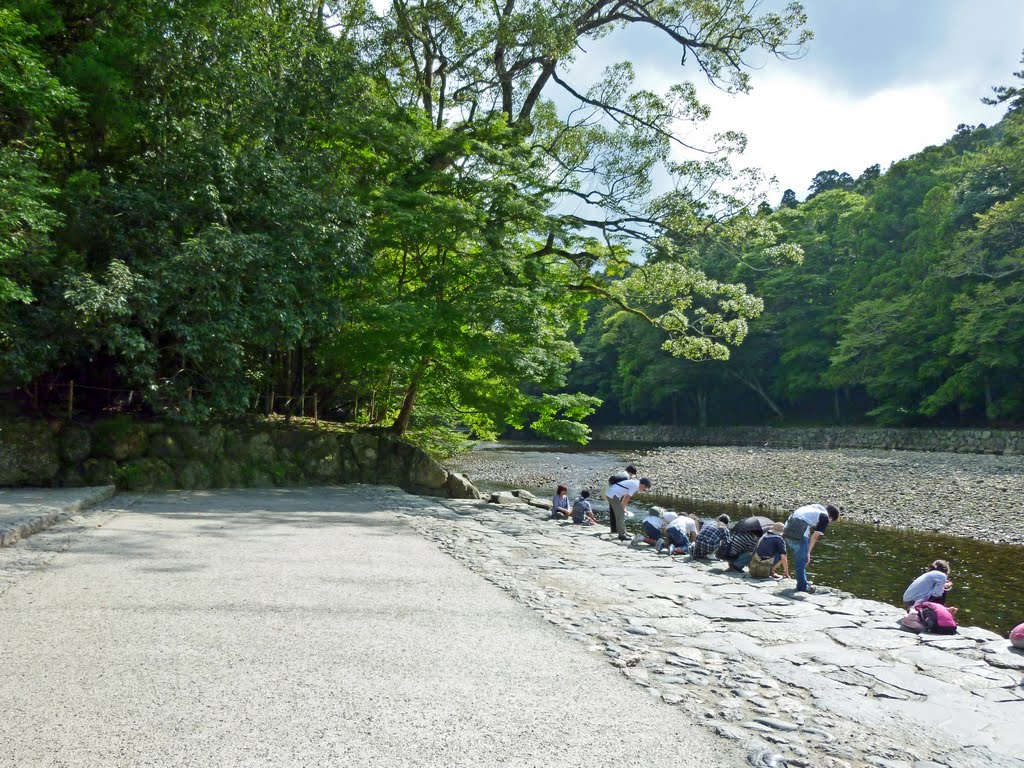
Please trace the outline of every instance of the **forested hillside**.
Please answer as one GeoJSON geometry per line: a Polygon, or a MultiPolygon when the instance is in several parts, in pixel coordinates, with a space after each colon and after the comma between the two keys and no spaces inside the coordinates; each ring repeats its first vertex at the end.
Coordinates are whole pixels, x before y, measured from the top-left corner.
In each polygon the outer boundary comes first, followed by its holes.
{"type": "Polygon", "coordinates": [[[1009,112],[993,126],[960,126],[946,144],[929,147],[883,171],[877,165],[856,176],[831,169],[817,174],[803,203],[788,189],[776,210],[765,204],[752,217],[782,227],[781,242],[800,246],[804,255],[800,265],[778,268],[765,262],[764,251],[743,241],[709,237],[694,251],[694,261],[711,276],[741,283],[765,302],[764,315],[751,323],[749,336],[727,361],[693,363],[660,355],[659,333],[624,313],[606,309],[595,312],[580,343],[585,362],[575,370],[572,384],[605,400],[600,420],[710,425],[746,423],[1017,424],[1024,423],[1024,100],[1016,87],[997,87],[990,101],[997,116],[1009,105],[1009,112]]]}
{"type": "Polygon", "coordinates": [[[750,226],[733,215],[749,206],[756,178],[735,172],[730,160],[743,145],[739,135],[706,136],[699,161],[670,162],[681,128],[694,143],[708,114],[687,78],[696,76],[734,93],[747,91],[746,56],[759,50],[783,59],[799,53],[809,36],[800,6],[764,14],[727,0],[624,5],[598,0],[511,2],[396,0],[382,17],[364,0],[185,0],[13,0],[0,9],[0,386],[5,406],[29,415],[86,417],[117,410],[190,421],[248,413],[309,413],[404,431],[412,425],[466,426],[481,436],[528,423],[544,434],[582,441],[597,399],[565,389],[567,370],[579,356],[569,334],[582,331],[590,301],[606,302],[658,331],[670,357],[724,357],[762,307],[741,283],[708,279],[690,256],[707,235],[769,249],[778,261],[799,255],[776,242],[778,228],[750,226]],[[584,43],[639,25],[673,44],[673,61],[685,63],[677,84],[660,94],[637,85],[629,62],[614,63],[577,84],[571,64],[584,43]],[[663,194],[651,188],[655,175],[669,182],[663,194]]]}

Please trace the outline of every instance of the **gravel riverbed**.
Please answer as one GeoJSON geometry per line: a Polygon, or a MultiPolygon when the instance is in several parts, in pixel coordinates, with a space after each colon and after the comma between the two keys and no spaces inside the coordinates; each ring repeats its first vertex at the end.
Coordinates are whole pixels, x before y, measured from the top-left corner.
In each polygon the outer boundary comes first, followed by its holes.
{"type": "Polygon", "coordinates": [[[484,445],[453,462],[453,467],[468,474],[479,486],[493,483],[534,488],[568,484],[571,495],[588,486],[600,498],[610,472],[632,461],[653,483],[657,495],[786,510],[808,502],[837,502],[851,519],[879,525],[964,536],[987,541],[1024,544],[1024,456],[1005,456],[850,449],[812,450],[733,447],[687,447],[637,448],[571,453],[525,445],[515,450],[484,445]]]}

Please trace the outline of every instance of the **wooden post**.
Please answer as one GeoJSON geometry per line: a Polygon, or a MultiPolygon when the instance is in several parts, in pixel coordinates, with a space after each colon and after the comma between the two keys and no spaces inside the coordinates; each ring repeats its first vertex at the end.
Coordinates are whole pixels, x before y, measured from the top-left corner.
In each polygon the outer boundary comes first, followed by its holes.
{"type": "Polygon", "coordinates": [[[68,421],[72,419],[73,406],[74,390],[74,383],[72,379],[69,386],[68,421]]]}

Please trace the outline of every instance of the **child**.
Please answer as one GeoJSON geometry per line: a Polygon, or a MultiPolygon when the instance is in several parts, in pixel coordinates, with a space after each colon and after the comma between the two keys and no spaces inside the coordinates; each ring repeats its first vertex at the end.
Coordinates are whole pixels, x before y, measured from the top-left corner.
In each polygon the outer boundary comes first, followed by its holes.
{"type": "Polygon", "coordinates": [[[594,525],[596,522],[596,518],[589,500],[591,493],[589,490],[584,489],[574,501],[571,509],[572,523],[579,525],[594,525]]]}

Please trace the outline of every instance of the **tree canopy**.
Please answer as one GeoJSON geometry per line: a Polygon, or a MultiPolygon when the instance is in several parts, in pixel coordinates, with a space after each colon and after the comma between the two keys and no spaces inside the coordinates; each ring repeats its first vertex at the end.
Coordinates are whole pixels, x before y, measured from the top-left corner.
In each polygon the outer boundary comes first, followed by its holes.
{"type": "Polygon", "coordinates": [[[756,176],[733,169],[744,138],[732,132],[689,146],[680,127],[704,123],[708,114],[688,76],[737,92],[749,90],[746,58],[756,50],[790,58],[810,39],[799,4],[774,13],[726,0],[696,0],[634,4],[596,0],[464,1],[396,0],[382,17],[365,1],[191,0],[184,3],[15,0],[0,15],[0,385],[37,413],[136,406],[168,418],[197,419],[256,411],[303,411],[314,396],[321,414],[406,430],[413,424],[463,425],[482,436],[525,425],[560,439],[586,440],[585,418],[600,401],[566,386],[566,374],[580,356],[572,337],[602,305],[653,330],[659,355],[723,360],[763,307],[741,283],[707,276],[696,259],[709,234],[725,242],[751,235],[776,261],[799,259],[798,248],[778,245],[779,228],[752,228],[743,213],[755,199],[756,176]],[[680,82],[661,94],[638,86],[629,61],[613,63],[590,86],[574,84],[573,60],[581,46],[631,26],[671,40],[681,63],[680,82]],[[656,192],[651,180],[660,173],[669,181],[656,192]]]}

